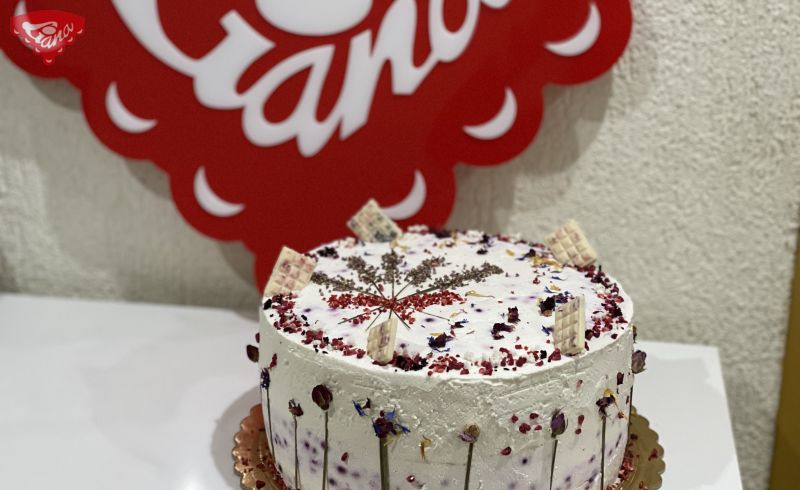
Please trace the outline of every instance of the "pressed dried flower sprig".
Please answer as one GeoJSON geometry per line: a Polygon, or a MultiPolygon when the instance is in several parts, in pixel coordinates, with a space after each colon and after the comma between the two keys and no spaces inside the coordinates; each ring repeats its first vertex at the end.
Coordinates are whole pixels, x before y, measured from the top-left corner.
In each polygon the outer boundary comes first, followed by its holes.
{"type": "Polygon", "coordinates": [[[324,436],[323,461],[322,490],[326,490],[328,483],[328,465],[329,443],[329,417],[328,411],[332,402],[333,398],[332,392],[323,384],[319,384],[312,389],[311,397],[314,402],[324,413],[324,436]]]}
{"type": "Polygon", "coordinates": [[[465,427],[463,431],[458,434],[458,437],[464,442],[468,443],[468,453],[467,457],[464,490],[469,490],[471,469],[474,445],[477,441],[480,435],[480,428],[475,424],[470,424],[465,427]]]}
{"type": "Polygon", "coordinates": [[[288,403],[288,408],[293,418],[294,424],[294,444],[295,466],[295,489],[299,490],[300,488],[299,464],[298,445],[298,423],[297,418],[303,415],[303,411],[299,403],[292,399],[288,403]]]}
{"type": "Polygon", "coordinates": [[[561,435],[566,431],[567,423],[565,416],[562,411],[556,411],[553,415],[550,422],[551,436],[554,442],[551,463],[549,488],[552,490],[553,486],[554,473],[559,437],[561,435]]]}
{"type": "MultiPolygon", "coordinates": [[[[388,449],[388,445],[394,438],[410,432],[408,428],[400,423],[396,408],[390,411],[380,411],[377,418],[372,418],[372,427],[375,434],[379,440],[379,451],[381,486],[381,490],[390,490],[390,473],[388,449]]],[[[362,404],[353,400],[354,406],[360,417],[370,416],[372,412],[372,404],[369,398],[362,404]]]]}
{"type": "Polygon", "coordinates": [[[605,487],[605,458],[606,430],[608,414],[607,413],[607,408],[617,402],[612,391],[607,389],[604,394],[596,403],[598,407],[602,422],[601,441],[601,456],[600,461],[601,489],[605,487]]]}
{"type": "Polygon", "coordinates": [[[372,318],[377,318],[386,311],[396,315],[407,328],[414,323],[413,314],[425,310],[428,306],[437,305],[445,306],[464,299],[447,289],[460,287],[472,282],[480,282],[492,275],[503,273],[502,269],[487,262],[478,267],[465,268],[433,280],[430,286],[406,295],[401,294],[410,286],[421,287],[432,279],[437,268],[445,264],[445,260],[440,257],[428,258],[404,275],[405,284],[398,288],[401,274],[399,268],[405,259],[394,250],[381,256],[381,268],[370,265],[361,257],[348,257],[345,261],[347,267],[355,273],[361,285],[357,284],[355,280],[339,276],[332,277],[317,271],[311,276],[311,281],[340,293],[332,295],[328,298],[328,303],[331,308],[358,308],[364,311],[352,317],[344,319],[341,323],[350,322],[358,324],[372,318]]]}
{"type": "Polygon", "coordinates": [[[267,410],[269,434],[268,440],[270,453],[274,456],[273,430],[272,427],[271,411],[270,390],[271,379],[269,371],[277,365],[277,354],[273,354],[271,361],[268,367],[261,370],[260,385],[262,389],[266,392],[267,398],[267,410]]]}

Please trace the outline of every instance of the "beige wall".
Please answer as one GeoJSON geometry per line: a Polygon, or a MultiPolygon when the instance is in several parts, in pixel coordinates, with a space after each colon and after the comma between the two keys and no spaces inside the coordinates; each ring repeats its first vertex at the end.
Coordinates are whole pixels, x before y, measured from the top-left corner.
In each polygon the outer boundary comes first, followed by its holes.
{"type": "MultiPolygon", "coordinates": [[[[570,216],[582,221],[609,271],[621,279],[635,299],[643,337],[713,344],[721,346],[746,489],[766,489],[783,350],[800,196],[800,5],[797,1],[636,1],[636,26],[630,48],[614,73],[582,87],[548,89],[545,121],[537,142],[521,157],[500,168],[459,168],[459,195],[451,225],[520,232],[535,238],[570,216]]],[[[32,80],[0,57],[0,289],[38,293],[252,308],[258,297],[251,285],[251,256],[239,245],[214,242],[196,233],[183,222],[169,199],[167,178],[147,163],[127,161],[109,152],[92,136],[79,109],[79,94],[62,82],[32,80]]],[[[675,393],[668,400],[673,403],[692,403],[675,393]]]]}

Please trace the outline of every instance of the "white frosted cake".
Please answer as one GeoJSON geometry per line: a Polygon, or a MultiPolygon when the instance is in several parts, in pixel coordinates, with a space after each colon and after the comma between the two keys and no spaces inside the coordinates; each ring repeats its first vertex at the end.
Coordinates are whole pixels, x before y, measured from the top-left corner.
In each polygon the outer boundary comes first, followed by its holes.
{"type": "Polygon", "coordinates": [[[507,236],[491,236],[478,232],[445,232],[416,227],[389,243],[369,242],[349,238],[326,244],[301,257],[311,265],[293,276],[313,273],[308,283],[292,293],[265,295],[260,330],[260,364],[264,417],[276,464],[288,488],[371,489],[597,489],[615,482],[625,453],[633,376],[632,359],[634,340],[632,301],[613,279],[594,266],[576,267],[560,263],[546,246],[507,236]]]}

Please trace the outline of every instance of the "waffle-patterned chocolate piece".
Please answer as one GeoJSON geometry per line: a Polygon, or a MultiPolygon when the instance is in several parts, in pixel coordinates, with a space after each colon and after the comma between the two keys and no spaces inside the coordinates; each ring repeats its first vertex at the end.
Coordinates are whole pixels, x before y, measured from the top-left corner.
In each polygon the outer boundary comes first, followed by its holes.
{"type": "Polygon", "coordinates": [[[553,332],[555,347],[559,349],[562,354],[569,355],[575,355],[584,351],[585,337],[585,300],[584,296],[580,295],[566,303],[558,306],[555,313],[555,326],[553,332]]]}
{"type": "Polygon", "coordinates": [[[277,294],[285,294],[300,290],[308,284],[316,266],[316,259],[299,253],[288,247],[284,246],[276,262],[265,289],[265,296],[271,296],[277,294]]]}
{"type": "Polygon", "coordinates": [[[595,262],[597,258],[597,254],[588,242],[585,235],[579,225],[575,220],[570,220],[560,228],[546,237],[545,242],[557,260],[562,263],[577,266],[587,266],[595,262]]]}
{"type": "Polygon", "coordinates": [[[389,242],[401,236],[402,232],[399,226],[384,213],[374,199],[370,199],[347,223],[348,227],[362,240],[369,242],[389,242]]]}
{"type": "Polygon", "coordinates": [[[373,360],[379,364],[387,364],[393,360],[396,341],[397,324],[398,320],[393,314],[390,318],[373,326],[368,334],[367,353],[373,360]]]}

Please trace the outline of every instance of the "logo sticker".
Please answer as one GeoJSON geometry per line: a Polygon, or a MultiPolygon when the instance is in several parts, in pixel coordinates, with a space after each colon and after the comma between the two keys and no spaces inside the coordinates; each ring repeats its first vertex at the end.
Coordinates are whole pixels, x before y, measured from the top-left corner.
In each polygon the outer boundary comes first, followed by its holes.
{"type": "Polygon", "coordinates": [[[72,13],[56,10],[45,10],[23,13],[11,18],[11,32],[18,37],[23,44],[41,57],[43,62],[47,65],[53,64],[57,56],[62,55],[66,47],[72,45],[78,36],[84,32],[85,22],[84,18],[72,13]]]}

